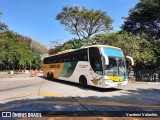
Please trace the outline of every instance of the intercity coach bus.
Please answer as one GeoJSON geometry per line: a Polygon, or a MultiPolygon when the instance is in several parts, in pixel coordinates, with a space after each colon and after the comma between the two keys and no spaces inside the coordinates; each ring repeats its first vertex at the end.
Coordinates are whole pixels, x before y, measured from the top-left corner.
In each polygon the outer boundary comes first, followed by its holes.
{"type": "Polygon", "coordinates": [[[103,45],[92,45],[94,46],[90,46],[77,49],[72,49],[60,52],[54,55],[44,58],[43,73],[43,75],[49,79],[56,80],[61,80],[73,82],[78,83],[83,86],[87,86],[88,85],[97,87],[102,88],[107,88],[125,85],[128,83],[128,79],[126,63],[126,59],[128,59],[131,61],[131,65],[134,65],[134,61],[133,61],[132,57],[127,56],[125,57],[121,49],[116,47],[103,45]]]}

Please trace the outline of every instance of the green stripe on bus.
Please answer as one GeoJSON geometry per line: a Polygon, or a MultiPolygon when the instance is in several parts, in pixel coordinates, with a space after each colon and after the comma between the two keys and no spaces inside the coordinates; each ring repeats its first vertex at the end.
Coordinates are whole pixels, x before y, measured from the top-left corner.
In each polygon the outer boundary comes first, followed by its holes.
{"type": "Polygon", "coordinates": [[[65,62],[61,75],[59,76],[64,77],[70,77],[73,73],[78,62],[67,62],[66,64],[65,62]]]}

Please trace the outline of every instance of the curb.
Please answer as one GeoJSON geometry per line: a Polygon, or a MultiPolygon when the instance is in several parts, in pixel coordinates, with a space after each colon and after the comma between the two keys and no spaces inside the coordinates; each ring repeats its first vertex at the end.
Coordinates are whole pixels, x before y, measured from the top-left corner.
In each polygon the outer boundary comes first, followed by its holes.
{"type": "Polygon", "coordinates": [[[128,84],[152,84],[156,85],[160,84],[160,82],[128,82],[128,84]]]}

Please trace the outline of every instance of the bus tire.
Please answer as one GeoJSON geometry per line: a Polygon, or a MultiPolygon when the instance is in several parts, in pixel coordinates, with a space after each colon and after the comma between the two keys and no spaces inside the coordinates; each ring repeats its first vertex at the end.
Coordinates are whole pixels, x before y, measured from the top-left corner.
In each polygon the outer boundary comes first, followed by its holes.
{"type": "Polygon", "coordinates": [[[53,72],[51,72],[50,79],[53,80],[54,80],[54,76],[53,72]]]}
{"type": "Polygon", "coordinates": [[[48,71],[47,75],[47,79],[50,79],[50,73],[48,71]]]}
{"type": "Polygon", "coordinates": [[[80,76],[79,80],[79,84],[84,87],[87,87],[87,81],[86,77],[82,75],[83,76],[80,76]]]}

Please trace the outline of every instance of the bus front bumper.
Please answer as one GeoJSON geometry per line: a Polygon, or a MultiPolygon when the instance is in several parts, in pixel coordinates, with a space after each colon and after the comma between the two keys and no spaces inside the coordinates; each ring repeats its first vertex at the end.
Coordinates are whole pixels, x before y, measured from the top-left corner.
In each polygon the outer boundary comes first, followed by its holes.
{"type": "Polygon", "coordinates": [[[105,82],[106,88],[116,87],[126,85],[128,84],[128,80],[126,80],[122,82],[112,82],[114,81],[111,82],[107,81],[105,82]]]}

